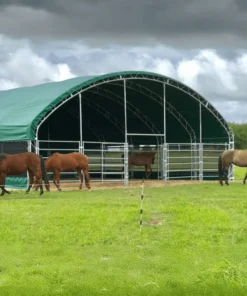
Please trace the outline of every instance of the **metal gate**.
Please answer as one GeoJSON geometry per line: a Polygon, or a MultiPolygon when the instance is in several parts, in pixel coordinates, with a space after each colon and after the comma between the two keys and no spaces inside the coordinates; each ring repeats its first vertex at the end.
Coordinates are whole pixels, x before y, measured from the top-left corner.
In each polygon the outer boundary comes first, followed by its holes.
{"type": "MultiPolygon", "coordinates": [[[[221,152],[229,148],[227,143],[222,144],[210,143],[168,143],[168,144],[160,146],[161,153],[160,166],[163,170],[163,176],[166,175],[168,180],[184,179],[191,180],[215,180],[218,176],[218,158],[221,152]]],[[[229,178],[233,180],[233,168],[229,172],[229,178]]]]}
{"type": "Polygon", "coordinates": [[[99,181],[103,182],[116,181],[124,181],[124,161],[123,157],[124,151],[124,143],[106,142],[92,142],[84,141],[82,147],[83,145],[83,153],[88,156],[89,162],[89,168],[90,176],[92,176],[92,181],[99,181]]]}
{"type": "MultiPolygon", "coordinates": [[[[230,148],[228,143],[221,144],[211,143],[168,143],[160,145],[128,145],[128,152],[154,151],[156,152],[154,164],[152,166],[152,174],[150,179],[167,180],[185,179],[190,180],[212,180],[217,178],[218,174],[218,158],[221,152],[230,148]]],[[[81,152],[88,156],[89,162],[89,169],[90,177],[92,182],[109,182],[120,181],[124,182],[124,150],[125,144],[120,142],[95,142],[83,141],[81,146],[79,141],[38,141],[36,144],[36,152],[46,158],[54,152],[67,153],[76,151],[81,152]]],[[[129,170],[129,179],[136,178],[138,179],[145,178],[145,172],[143,167],[134,167],[129,170]]],[[[76,172],[66,172],[61,174],[62,182],[71,182],[79,180],[76,172]]],[[[229,178],[233,180],[233,167],[229,172],[229,178]]]]}

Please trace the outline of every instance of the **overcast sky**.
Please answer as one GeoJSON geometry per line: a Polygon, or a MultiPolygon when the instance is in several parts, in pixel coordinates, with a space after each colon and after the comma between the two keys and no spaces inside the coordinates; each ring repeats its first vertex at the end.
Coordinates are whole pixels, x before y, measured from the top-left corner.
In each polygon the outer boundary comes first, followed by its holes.
{"type": "Polygon", "coordinates": [[[49,81],[57,81],[77,76],[101,74],[122,70],[141,70],[157,72],[178,79],[196,90],[213,104],[228,121],[247,122],[247,0],[241,0],[130,0],[46,0],[40,1],[32,0],[0,0],[0,90],[37,84],[49,81]]]}

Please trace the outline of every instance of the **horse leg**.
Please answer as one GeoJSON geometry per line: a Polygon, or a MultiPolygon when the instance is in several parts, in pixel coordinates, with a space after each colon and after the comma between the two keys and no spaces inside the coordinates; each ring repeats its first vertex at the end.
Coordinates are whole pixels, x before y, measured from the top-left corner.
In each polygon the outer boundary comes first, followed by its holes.
{"type": "Polygon", "coordinates": [[[219,178],[219,183],[222,187],[223,185],[223,179],[222,181],[223,177],[222,174],[219,178]]]}
{"type": "MultiPolygon", "coordinates": [[[[34,182],[34,177],[33,172],[29,171],[28,170],[29,178],[29,185],[27,190],[26,191],[27,195],[30,191],[30,189],[31,189],[34,182]]],[[[37,189],[39,187],[36,187],[36,191],[37,189]]]]}
{"type": "Polygon", "coordinates": [[[60,173],[57,169],[56,171],[55,169],[53,177],[53,181],[55,185],[56,186],[58,191],[61,191],[60,182],[60,173]]]}
{"type": "Polygon", "coordinates": [[[225,183],[225,184],[229,186],[228,177],[228,169],[230,168],[226,168],[224,171],[225,183]]]}
{"type": "Polygon", "coordinates": [[[225,170],[223,169],[220,176],[219,181],[220,185],[223,186],[224,186],[224,180],[226,179],[225,174],[225,170]]]}
{"type": "Polygon", "coordinates": [[[151,166],[152,165],[147,165],[147,169],[149,168],[149,173],[148,170],[147,171],[147,180],[150,176],[152,171],[151,166]]]}
{"type": "Polygon", "coordinates": [[[79,190],[83,189],[82,188],[83,182],[83,176],[80,168],[78,168],[77,171],[78,176],[80,181],[79,190]]]}
{"type": "Polygon", "coordinates": [[[89,174],[88,169],[84,169],[83,171],[85,178],[85,182],[86,186],[90,192],[91,189],[90,182],[90,178],[89,174]]]}
{"type": "Polygon", "coordinates": [[[44,192],[42,182],[42,178],[40,178],[40,194],[41,196],[44,192]]]}
{"type": "Polygon", "coordinates": [[[0,187],[2,191],[1,196],[2,196],[6,193],[10,194],[10,192],[5,189],[5,185],[6,175],[5,174],[1,174],[0,177],[0,187]]]}
{"type": "Polygon", "coordinates": [[[54,171],[53,174],[53,182],[57,189],[58,190],[59,190],[58,186],[56,182],[57,178],[56,180],[56,175],[54,171]]]}
{"type": "Polygon", "coordinates": [[[146,179],[148,179],[148,167],[149,166],[145,165],[145,169],[146,179]]]}
{"type": "Polygon", "coordinates": [[[246,184],[247,175],[247,171],[243,180],[243,184],[246,184]]]}
{"type": "Polygon", "coordinates": [[[34,182],[34,183],[38,190],[38,186],[40,189],[40,195],[42,195],[44,191],[43,189],[42,180],[42,174],[41,170],[37,170],[33,172],[34,178],[33,176],[34,182]]]}

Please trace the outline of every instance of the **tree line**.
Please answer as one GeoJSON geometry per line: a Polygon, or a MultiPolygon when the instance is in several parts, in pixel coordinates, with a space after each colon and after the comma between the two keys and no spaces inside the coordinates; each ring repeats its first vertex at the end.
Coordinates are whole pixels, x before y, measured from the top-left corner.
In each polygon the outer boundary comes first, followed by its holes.
{"type": "Polygon", "coordinates": [[[234,143],[235,141],[235,149],[247,149],[247,123],[238,123],[230,122],[229,125],[233,131],[235,138],[234,143]]]}

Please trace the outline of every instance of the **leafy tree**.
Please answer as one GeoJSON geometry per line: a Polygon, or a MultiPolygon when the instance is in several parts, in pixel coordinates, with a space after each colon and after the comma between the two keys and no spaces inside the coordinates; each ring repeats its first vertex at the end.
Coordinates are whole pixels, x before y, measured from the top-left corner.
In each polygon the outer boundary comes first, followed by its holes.
{"type": "Polygon", "coordinates": [[[236,123],[232,122],[234,123],[229,123],[229,125],[232,129],[235,136],[235,149],[247,149],[247,123],[236,123]]]}

